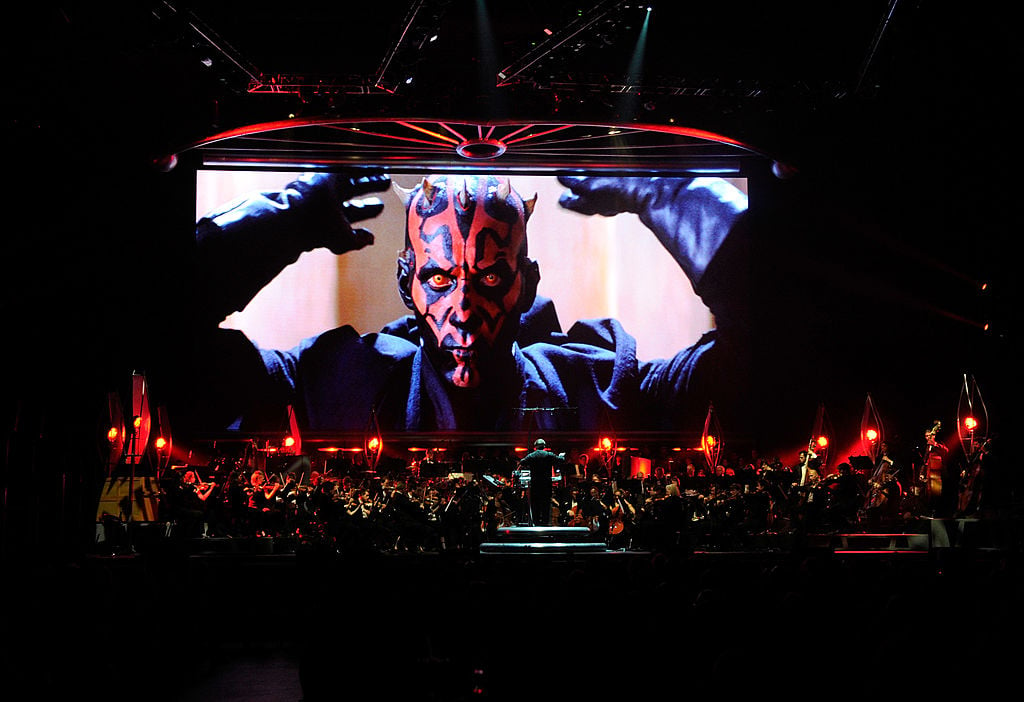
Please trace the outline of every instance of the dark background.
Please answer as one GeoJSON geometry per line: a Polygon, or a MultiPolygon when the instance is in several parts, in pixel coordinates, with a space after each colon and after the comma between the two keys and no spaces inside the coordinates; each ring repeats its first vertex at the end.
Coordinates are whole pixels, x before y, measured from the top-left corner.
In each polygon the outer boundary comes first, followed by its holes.
{"type": "MultiPolygon", "coordinates": [[[[300,115],[485,119],[628,121],[638,116],[590,83],[593,73],[626,80],[637,15],[615,28],[553,53],[510,88],[480,81],[525,52],[543,27],[564,25],[578,15],[576,2],[488,3],[492,36],[481,50],[474,2],[426,3],[439,11],[440,40],[415,56],[400,57],[415,83],[396,92],[300,97],[248,94],[248,72],[313,75],[362,84],[375,74],[400,32],[408,2],[376,2],[358,10],[333,2],[96,3],[43,3],[14,9],[6,25],[3,121],[6,224],[3,235],[4,417],[7,524],[31,520],[36,538],[76,547],[77,526],[95,514],[90,491],[102,475],[107,392],[126,391],[129,373],[154,368],[177,343],[177,303],[189,289],[193,177],[187,145],[229,128],[300,115]],[[167,154],[180,154],[178,168],[163,168],[167,154]]],[[[837,426],[859,421],[865,393],[871,392],[893,435],[909,447],[936,417],[952,425],[964,372],[977,378],[992,416],[992,430],[1012,438],[1016,426],[1017,344],[1014,238],[1020,235],[1017,119],[1012,97],[1022,61],[1013,23],[998,13],[924,2],[757,3],[716,9],[655,2],[641,85],[651,86],[639,109],[647,123],[667,120],[737,138],[788,165],[792,178],[765,177],[752,184],[756,228],[751,284],[756,337],[758,444],[797,445],[806,439],[818,402],[824,402],[837,426]],[[706,86],[700,97],[662,95],[657,88],[682,83],[706,86]]]]}

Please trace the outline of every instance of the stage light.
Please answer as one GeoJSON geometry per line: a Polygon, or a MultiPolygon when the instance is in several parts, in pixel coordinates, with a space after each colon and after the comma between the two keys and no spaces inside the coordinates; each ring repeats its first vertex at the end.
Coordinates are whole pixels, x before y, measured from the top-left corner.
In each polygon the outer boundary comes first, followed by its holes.
{"type": "Polygon", "coordinates": [[[368,449],[371,451],[377,451],[380,446],[380,440],[376,437],[374,437],[369,440],[368,445],[368,449]]]}
{"type": "Polygon", "coordinates": [[[876,430],[872,428],[866,431],[865,435],[868,440],[873,442],[877,440],[878,434],[876,430]]]}
{"type": "Polygon", "coordinates": [[[110,442],[115,442],[118,438],[120,433],[117,427],[111,427],[107,433],[107,437],[110,442]]]}
{"type": "Polygon", "coordinates": [[[710,435],[706,437],[705,442],[708,447],[712,447],[716,445],[716,440],[714,436],[710,435]]]}
{"type": "Polygon", "coordinates": [[[164,450],[167,446],[167,442],[165,438],[161,436],[162,437],[157,437],[154,443],[156,450],[160,451],[164,450]]]}
{"type": "Polygon", "coordinates": [[[295,438],[291,436],[287,436],[283,441],[283,446],[289,448],[295,445],[295,438]]]}
{"type": "Polygon", "coordinates": [[[133,426],[135,429],[139,429],[141,427],[142,423],[142,417],[140,416],[135,416],[133,419],[133,426]]]}
{"type": "Polygon", "coordinates": [[[606,451],[611,450],[612,446],[612,442],[610,438],[606,437],[602,437],[600,441],[600,449],[606,451]]]}
{"type": "Polygon", "coordinates": [[[978,425],[977,421],[973,416],[969,416],[964,419],[964,426],[967,430],[972,431],[976,429],[978,425]]]}
{"type": "Polygon", "coordinates": [[[822,435],[817,438],[815,442],[820,449],[823,449],[827,447],[829,442],[827,436],[822,435]]]}

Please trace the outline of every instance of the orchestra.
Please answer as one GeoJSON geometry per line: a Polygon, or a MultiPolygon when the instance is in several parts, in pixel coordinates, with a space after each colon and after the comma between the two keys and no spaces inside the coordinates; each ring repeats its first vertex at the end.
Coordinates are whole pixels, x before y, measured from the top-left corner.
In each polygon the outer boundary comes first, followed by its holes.
{"type": "MultiPolygon", "coordinates": [[[[386,550],[470,550],[505,527],[532,525],[528,474],[513,455],[474,455],[466,450],[457,463],[446,463],[435,454],[375,471],[356,459],[342,467],[326,461],[306,461],[298,470],[283,461],[279,469],[270,460],[254,461],[251,456],[167,469],[190,497],[186,502],[168,491],[167,501],[172,520],[205,537],[285,537],[386,550]]],[[[711,467],[700,453],[690,452],[681,459],[652,456],[648,473],[630,474],[628,459],[609,462],[597,452],[577,451],[554,472],[550,497],[550,526],[587,528],[614,548],[644,548],[686,541],[715,546],[767,532],[781,533],[813,527],[850,528],[859,520],[876,524],[880,514],[898,517],[904,494],[890,450],[883,450],[876,465],[854,469],[846,462],[830,467],[809,446],[789,467],[777,457],[756,456],[750,461],[727,456],[711,467]]]]}

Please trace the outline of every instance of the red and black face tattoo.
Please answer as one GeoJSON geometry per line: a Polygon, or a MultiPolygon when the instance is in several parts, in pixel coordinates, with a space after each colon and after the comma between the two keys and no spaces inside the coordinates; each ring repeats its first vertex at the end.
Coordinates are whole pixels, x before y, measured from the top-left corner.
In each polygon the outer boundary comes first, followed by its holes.
{"type": "Polygon", "coordinates": [[[535,265],[526,258],[526,222],[537,198],[526,201],[512,189],[507,178],[492,176],[434,176],[407,194],[407,247],[399,262],[399,275],[406,303],[418,314],[424,346],[438,371],[456,387],[479,388],[486,369],[503,356],[508,356],[519,325],[519,317],[532,303],[537,280],[535,265]]]}

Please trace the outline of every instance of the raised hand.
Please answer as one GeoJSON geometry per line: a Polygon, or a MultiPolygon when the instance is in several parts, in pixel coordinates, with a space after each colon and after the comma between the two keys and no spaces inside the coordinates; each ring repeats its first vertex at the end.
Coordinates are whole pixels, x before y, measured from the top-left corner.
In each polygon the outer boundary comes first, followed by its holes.
{"type": "Polygon", "coordinates": [[[559,176],[559,182],[569,189],[560,197],[559,203],[563,208],[585,215],[611,216],[624,212],[636,213],[678,263],[696,289],[711,260],[728,235],[737,218],[747,209],[747,195],[722,178],[705,178],[615,177],[605,176],[589,177],[559,176]]]}

